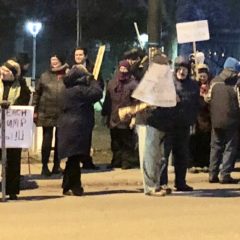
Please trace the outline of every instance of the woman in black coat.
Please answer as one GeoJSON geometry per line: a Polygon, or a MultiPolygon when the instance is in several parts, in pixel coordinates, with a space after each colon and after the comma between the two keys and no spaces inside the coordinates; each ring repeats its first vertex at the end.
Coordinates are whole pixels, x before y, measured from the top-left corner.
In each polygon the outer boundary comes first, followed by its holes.
{"type": "Polygon", "coordinates": [[[83,189],[81,185],[81,176],[80,161],[84,159],[89,153],[89,144],[91,144],[90,133],[94,125],[94,111],[93,104],[102,98],[102,90],[98,82],[94,80],[92,76],[84,67],[80,65],[72,68],[67,74],[64,79],[65,88],[62,93],[61,105],[62,109],[58,122],[58,137],[59,141],[58,146],[60,159],[67,158],[62,185],[64,195],[75,195],[79,196],[83,194],[83,189]]]}

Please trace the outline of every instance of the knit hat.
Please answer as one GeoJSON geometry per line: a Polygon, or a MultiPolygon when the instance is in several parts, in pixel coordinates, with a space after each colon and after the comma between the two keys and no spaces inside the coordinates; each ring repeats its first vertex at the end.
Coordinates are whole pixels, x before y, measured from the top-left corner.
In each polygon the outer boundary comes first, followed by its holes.
{"type": "Polygon", "coordinates": [[[225,69],[227,68],[237,72],[240,72],[240,64],[238,60],[232,57],[228,57],[225,62],[224,65],[224,69],[225,69]]]}
{"type": "Polygon", "coordinates": [[[209,67],[205,64],[199,64],[197,65],[198,73],[204,73],[202,72],[206,73],[209,73],[209,67]]]}
{"type": "Polygon", "coordinates": [[[7,60],[3,65],[2,68],[6,68],[10,70],[14,76],[20,76],[21,74],[21,69],[19,63],[18,63],[15,61],[11,59],[7,60]]]}
{"type": "Polygon", "coordinates": [[[178,56],[175,60],[174,65],[176,70],[180,67],[187,67],[185,68],[190,69],[190,65],[188,59],[186,57],[182,56],[178,56]]]}
{"type": "Polygon", "coordinates": [[[130,64],[127,60],[123,60],[119,62],[119,69],[121,66],[126,67],[129,71],[130,68],[130,64]]]}

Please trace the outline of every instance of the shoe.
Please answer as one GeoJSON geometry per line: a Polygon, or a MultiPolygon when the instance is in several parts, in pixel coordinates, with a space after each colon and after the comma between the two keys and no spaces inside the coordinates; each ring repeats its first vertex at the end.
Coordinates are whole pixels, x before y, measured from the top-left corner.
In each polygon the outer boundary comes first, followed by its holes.
{"type": "Polygon", "coordinates": [[[63,195],[70,196],[82,196],[84,192],[84,189],[82,187],[78,187],[78,188],[67,189],[63,189],[63,195]]]}
{"type": "Polygon", "coordinates": [[[219,183],[219,179],[218,176],[213,175],[209,175],[209,183],[219,183]]]}
{"type": "Polygon", "coordinates": [[[18,198],[16,194],[9,194],[9,200],[17,200],[18,198]]]}
{"type": "Polygon", "coordinates": [[[184,192],[193,191],[193,187],[190,186],[186,184],[182,186],[177,186],[175,187],[175,191],[180,191],[184,192]]]}
{"type": "Polygon", "coordinates": [[[97,170],[100,168],[98,167],[91,162],[86,162],[88,163],[83,163],[82,168],[82,169],[91,170],[97,170]]]}
{"type": "Polygon", "coordinates": [[[224,184],[237,184],[238,182],[238,180],[231,177],[231,176],[227,176],[219,179],[219,183],[224,184]]]}
{"type": "Polygon", "coordinates": [[[162,185],[160,188],[160,190],[166,193],[166,195],[170,195],[172,193],[172,189],[167,185],[162,185]]]}
{"type": "Polygon", "coordinates": [[[133,167],[131,163],[130,165],[130,163],[126,161],[122,163],[121,169],[123,170],[132,169],[133,167]]]}
{"type": "Polygon", "coordinates": [[[158,197],[162,197],[166,196],[166,192],[160,189],[161,190],[155,191],[150,191],[146,193],[145,194],[145,195],[150,196],[158,197]]]}
{"type": "Polygon", "coordinates": [[[51,173],[54,174],[63,174],[63,169],[60,168],[60,166],[55,167],[54,165],[51,173]]]}
{"type": "Polygon", "coordinates": [[[42,170],[41,175],[47,177],[51,176],[51,172],[49,171],[48,167],[43,167],[42,170]]]}
{"type": "Polygon", "coordinates": [[[204,166],[201,170],[201,172],[206,173],[210,172],[209,171],[209,168],[205,166],[205,168],[204,166]]]}

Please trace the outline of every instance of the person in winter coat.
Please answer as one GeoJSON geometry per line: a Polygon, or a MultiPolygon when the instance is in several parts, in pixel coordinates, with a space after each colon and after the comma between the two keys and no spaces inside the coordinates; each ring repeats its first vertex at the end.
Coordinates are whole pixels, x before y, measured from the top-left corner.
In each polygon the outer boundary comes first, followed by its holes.
{"type": "Polygon", "coordinates": [[[65,87],[63,83],[63,78],[68,68],[68,64],[66,64],[63,56],[55,53],[51,55],[50,62],[50,69],[43,73],[38,81],[36,86],[32,104],[35,108],[35,112],[34,116],[35,122],[37,126],[42,126],[43,132],[43,136],[41,152],[42,158],[42,169],[41,174],[44,176],[50,176],[52,172],[52,174],[57,174],[61,173],[60,162],[58,157],[57,146],[57,122],[60,112],[60,108],[59,101],[62,90],[65,87]],[[55,135],[54,158],[54,163],[53,168],[51,172],[49,170],[48,165],[50,154],[52,148],[53,132],[55,127],[55,135]]]}
{"type": "Polygon", "coordinates": [[[121,121],[119,117],[118,112],[119,108],[133,105],[137,101],[131,98],[131,94],[138,84],[138,83],[130,72],[130,63],[126,60],[122,60],[119,64],[118,72],[114,79],[109,82],[107,90],[105,99],[103,104],[102,115],[107,117],[107,124],[110,129],[111,143],[112,156],[112,160],[109,168],[121,167],[123,169],[128,169],[134,167],[134,164],[137,165],[137,158],[134,153],[135,142],[134,141],[134,129],[130,129],[131,117],[121,121]]]}
{"type": "MultiPolygon", "coordinates": [[[[198,83],[190,78],[190,66],[189,61],[184,57],[180,56],[175,59],[175,69],[174,73],[175,79],[175,85],[177,96],[177,104],[175,108],[174,127],[173,125],[172,131],[169,131],[166,137],[165,142],[165,158],[168,159],[169,153],[171,149],[174,159],[175,177],[175,191],[191,191],[194,189],[192,187],[186,184],[186,175],[188,163],[190,159],[189,147],[190,131],[190,126],[194,124],[196,120],[199,107],[199,88],[198,83]]],[[[166,184],[167,180],[167,167],[163,175],[161,180],[161,184],[166,184]]]]}
{"type": "MultiPolygon", "coordinates": [[[[88,49],[82,46],[78,47],[77,47],[74,52],[74,64],[76,64],[72,66],[79,65],[81,65],[85,67],[89,73],[93,73],[94,68],[94,64],[92,64],[88,57],[88,49]]],[[[85,160],[82,159],[83,165],[83,169],[91,169],[95,170],[99,168],[93,163],[92,155],[91,157],[90,151],[91,153],[92,139],[92,133],[91,131],[89,140],[90,142],[89,146],[90,146],[89,150],[89,154],[85,156],[85,160]]],[[[104,89],[104,83],[100,73],[98,79],[98,81],[102,89],[104,89]]],[[[92,112],[93,114],[95,113],[93,112],[92,112]]],[[[94,128],[94,125],[93,126],[94,128]]]]}
{"type": "MultiPolygon", "coordinates": [[[[0,91],[1,107],[7,109],[11,105],[28,105],[29,103],[31,93],[29,89],[26,84],[25,78],[23,76],[24,72],[26,71],[29,64],[29,58],[25,53],[21,53],[18,58],[13,58],[6,61],[0,69],[0,91]],[[24,58],[20,55],[23,54],[24,58]]],[[[7,148],[7,156],[6,179],[6,194],[9,195],[9,200],[17,200],[17,196],[20,192],[20,180],[21,158],[21,148],[7,148]]]]}
{"type": "Polygon", "coordinates": [[[83,162],[89,154],[89,150],[91,146],[91,135],[94,124],[94,111],[93,104],[102,98],[102,90],[97,80],[94,80],[92,75],[81,65],[73,67],[66,75],[64,78],[64,83],[65,87],[61,94],[61,112],[58,121],[58,149],[59,159],[67,158],[62,185],[64,195],[72,195],[81,196],[83,193],[83,189],[81,183],[81,173],[80,162],[83,162]]]}
{"type": "Polygon", "coordinates": [[[238,74],[240,71],[240,65],[237,59],[230,57],[225,60],[224,67],[221,73],[212,80],[208,96],[208,101],[210,101],[210,110],[212,126],[211,143],[210,163],[209,170],[209,182],[214,183],[219,182],[223,184],[232,183],[236,183],[236,180],[231,177],[231,173],[233,169],[237,153],[238,143],[238,134],[240,114],[239,104],[235,87],[238,80],[238,74]],[[222,162],[222,169],[219,168],[222,162]]]}
{"type": "Polygon", "coordinates": [[[210,153],[211,129],[210,108],[209,104],[205,102],[204,97],[207,93],[209,89],[211,80],[212,80],[209,70],[208,66],[205,64],[198,64],[198,81],[200,89],[199,103],[200,103],[199,107],[199,111],[197,116],[197,120],[195,125],[194,130],[190,138],[190,145],[191,159],[189,167],[190,167],[188,171],[191,173],[198,173],[199,171],[208,172],[210,153]]]}

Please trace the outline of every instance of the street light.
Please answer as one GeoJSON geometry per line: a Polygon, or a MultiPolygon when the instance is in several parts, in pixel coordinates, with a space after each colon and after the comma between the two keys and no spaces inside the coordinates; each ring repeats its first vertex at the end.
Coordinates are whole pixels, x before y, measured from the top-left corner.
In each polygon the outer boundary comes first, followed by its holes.
{"type": "Polygon", "coordinates": [[[37,35],[41,29],[42,27],[42,23],[40,22],[32,22],[30,21],[26,23],[26,29],[30,32],[33,37],[33,49],[32,66],[32,80],[35,80],[36,76],[36,39],[37,35]]]}

